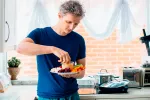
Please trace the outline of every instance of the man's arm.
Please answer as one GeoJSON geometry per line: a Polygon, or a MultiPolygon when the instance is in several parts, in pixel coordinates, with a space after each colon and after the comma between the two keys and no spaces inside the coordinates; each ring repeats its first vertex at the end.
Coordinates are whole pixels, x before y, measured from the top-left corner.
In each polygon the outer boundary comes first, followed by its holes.
{"type": "Polygon", "coordinates": [[[18,46],[17,48],[17,52],[25,55],[36,55],[45,54],[52,53],[52,46],[47,46],[36,44],[35,44],[33,40],[29,38],[25,38],[18,46]]]}
{"type": "Polygon", "coordinates": [[[17,52],[21,54],[28,55],[38,55],[45,54],[49,54],[53,53],[55,55],[60,58],[58,61],[59,62],[67,63],[70,62],[71,58],[70,59],[69,53],[59,48],[52,46],[46,46],[33,43],[35,42],[30,38],[26,38],[18,45],[17,50],[17,52]]]}

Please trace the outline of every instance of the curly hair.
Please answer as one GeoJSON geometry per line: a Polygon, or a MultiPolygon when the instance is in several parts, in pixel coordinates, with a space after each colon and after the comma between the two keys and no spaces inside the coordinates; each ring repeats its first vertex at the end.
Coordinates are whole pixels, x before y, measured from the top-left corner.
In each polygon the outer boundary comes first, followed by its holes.
{"type": "Polygon", "coordinates": [[[79,16],[84,17],[85,15],[85,13],[82,6],[79,1],[75,0],[70,0],[68,1],[67,1],[62,4],[61,4],[60,8],[60,12],[64,15],[68,13],[70,13],[76,16],[79,16]]]}

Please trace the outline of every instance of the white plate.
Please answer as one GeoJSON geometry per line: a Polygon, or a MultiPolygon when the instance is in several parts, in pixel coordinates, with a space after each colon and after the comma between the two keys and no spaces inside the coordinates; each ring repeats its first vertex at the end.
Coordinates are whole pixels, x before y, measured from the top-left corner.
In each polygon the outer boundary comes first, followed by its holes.
{"type": "Polygon", "coordinates": [[[61,69],[60,67],[55,67],[57,68],[52,68],[50,71],[50,72],[55,73],[59,72],[57,71],[61,69]]]}
{"type": "Polygon", "coordinates": [[[71,75],[79,73],[77,72],[72,72],[60,73],[60,72],[57,74],[62,75],[71,75]]]}
{"type": "Polygon", "coordinates": [[[60,75],[71,75],[79,73],[77,72],[66,72],[62,73],[58,72],[61,68],[57,67],[58,68],[52,68],[50,72],[59,74],[60,75]]]}

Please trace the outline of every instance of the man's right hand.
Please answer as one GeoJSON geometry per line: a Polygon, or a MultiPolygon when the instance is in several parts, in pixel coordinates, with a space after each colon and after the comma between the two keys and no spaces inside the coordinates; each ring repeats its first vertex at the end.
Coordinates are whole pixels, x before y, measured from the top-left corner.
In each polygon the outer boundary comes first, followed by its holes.
{"type": "Polygon", "coordinates": [[[60,58],[58,61],[58,62],[65,63],[69,63],[71,60],[69,53],[59,48],[53,46],[52,49],[51,49],[53,54],[60,58]]]}

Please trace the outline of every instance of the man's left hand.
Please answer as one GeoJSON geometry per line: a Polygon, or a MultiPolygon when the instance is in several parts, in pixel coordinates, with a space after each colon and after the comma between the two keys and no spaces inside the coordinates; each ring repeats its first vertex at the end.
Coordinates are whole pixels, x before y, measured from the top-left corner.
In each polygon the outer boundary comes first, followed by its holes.
{"type": "Polygon", "coordinates": [[[63,74],[65,75],[61,74],[62,77],[68,78],[72,78],[76,77],[79,73],[74,73],[76,74],[63,74]]]}
{"type": "Polygon", "coordinates": [[[61,74],[62,77],[69,78],[82,78],[84,76],[85,70],[81,70],[83,71],[79,71],[78,73],[73,74],[69,74],[63,75],[61,74]]]}

